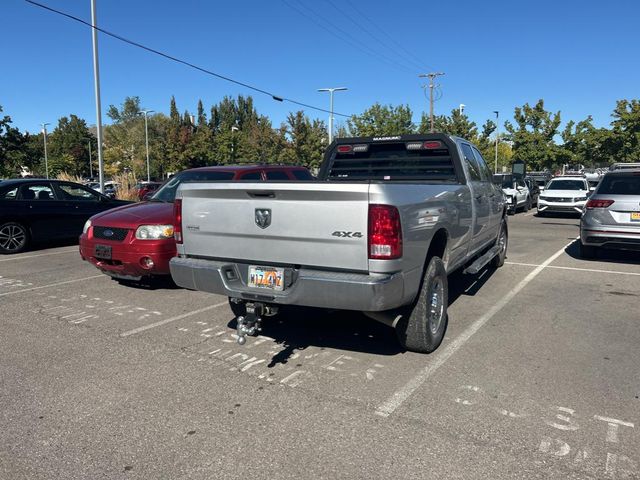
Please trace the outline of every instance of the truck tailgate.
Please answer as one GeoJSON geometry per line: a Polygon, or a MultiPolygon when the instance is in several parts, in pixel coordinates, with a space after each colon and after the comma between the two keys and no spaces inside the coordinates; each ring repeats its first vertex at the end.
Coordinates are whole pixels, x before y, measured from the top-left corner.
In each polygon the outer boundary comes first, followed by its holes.
{"type": "Polygon", "coordinates": [[[259,265],[284,264],[361,271],[368,271],[367,233],[368,223],[369,183],[354,184],[297,182],[263,183],[191,183],[181,185],[177,198],[182,198],[183,253],[188,256],[236,260],[259,265]]]}

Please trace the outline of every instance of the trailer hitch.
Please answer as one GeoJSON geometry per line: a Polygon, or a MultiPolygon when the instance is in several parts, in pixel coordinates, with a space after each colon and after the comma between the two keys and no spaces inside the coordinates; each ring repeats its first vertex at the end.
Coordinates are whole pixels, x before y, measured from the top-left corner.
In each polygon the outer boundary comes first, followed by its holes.
{"type": "Polygon", "coordinates": [[[257,336],[262,330],[262,323],[263,317],[272,316],[278,313],[278,308],[270,305],[266,305],[258,302],[246,302],[245,305],[246,309],[246,313],[237,316],[237,340],[238,344],[243,345],[246,343],[246,336],[257,336]]]}

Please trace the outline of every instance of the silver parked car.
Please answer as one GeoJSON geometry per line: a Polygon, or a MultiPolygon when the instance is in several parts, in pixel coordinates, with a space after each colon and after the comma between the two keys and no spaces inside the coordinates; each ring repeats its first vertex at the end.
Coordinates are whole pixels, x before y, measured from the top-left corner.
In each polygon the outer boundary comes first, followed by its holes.
{"type": "Polygon", "coordinates": [[[640,250],[640,169],[632,170],[616,170],[606,174],[587,203],[585,210],[581,218],[580,231],[580,253],[583,258],[590,258],[595,256],[599,247],[630,250],[640,250]]]}

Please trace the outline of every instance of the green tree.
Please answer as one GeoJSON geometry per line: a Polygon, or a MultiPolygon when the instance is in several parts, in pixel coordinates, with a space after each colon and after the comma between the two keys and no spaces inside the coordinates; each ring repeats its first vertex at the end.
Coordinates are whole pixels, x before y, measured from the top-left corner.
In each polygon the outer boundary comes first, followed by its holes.
{"type": "Polygon", "coordinates": [[[48,137],[48,150],[51,165],[60,165],[64,166],[66,172],[75,175],[89,175],[89,144],[92,140],[92,136],[84,119],[82,119],[73,114],[68,117],[63,117],[58,120],[58,125],[48,137]]]}
{"type": "MultiPolygon", "coordinates": [[[[27,146],[29,142],[29,137],[24,135],[16,128],[11,126],[12,122],[10,115],[0,116],[0,177],[13,177],[19,172],[21,166],[33,167],[34,160],[29,156],[27,146]]],[[[0,105],[0,114],[4,111],[0,105]]]]}
{"type": "MultiPolygon", "coordinates": [[[[466,114],[461,113],[459,109],[452,109],[450,116],[443,115],[434,117],[434,128],[436,132],[440,132],[467,139],[472,142],[478,135],[476,123],[470,120],[466,114]]],[[[418,129],[419,133],[428,133],[430,130],[430,119],[428,113],[423,113],[421,119],[420,125],[418,129]]]]}
{"type": "Polygon", "coordinates": [[[563,146],[562,144],[563,156],[567,158],[567,163],[574,163],[583,164],[590,167],[599,166],[605,166],[615,161],[614,141],[612,131],[604,128],[597,128],[593,126],[592,117],[588,116],[586,119],[579,122],[569,121],[562,132],[563,146]]]}
{"type": "Polygon", "coordinates": [[[361,114],[352,116],[347,122],[350,133],[354,136],[388,136],[415,133],[415,128],[412,119],[412,112],[408,105],[400,105],[396,107],[389,105],[383,105],[376,103],[361,114]]]}
{"type": "Polygon", "coordinates": [[[526,161],[530,170],[539,170],[545,168],[550,168],[562,161],[562,151],[555,143],[554,138],[561,122],[560,112],[552,113],[544,109],[544,101],[540,99],[533,107],[527,103],[521,107],[516,107],[514,113],[515,125],[508,121],[504,122],[507,133],[506,138],[512,143],[513,153],[513,159],[526,161]]]}
{"type": "Polygon", "coordinates": [[[640,162],[640,100],[634,99],[632,100],[621,100],[617,101],[616,106],[612,114],[613,119],[611,135],[611,148],[615,154],[615,161],[620,162],[640,162]]]}
{"type": "Polygon", "coordinates": [[[314,169],[320,165],[324,151],[328,143],[328,139],[326,127],[323,121],[317,120],[312,121],[305,115],[303,111],[288,114],[286,125],[281,126],[281,131],[285,131],[289,141],[286,147],[280,152],[279,159],[280,163],[304,165],[309,168],[314,169]]]}

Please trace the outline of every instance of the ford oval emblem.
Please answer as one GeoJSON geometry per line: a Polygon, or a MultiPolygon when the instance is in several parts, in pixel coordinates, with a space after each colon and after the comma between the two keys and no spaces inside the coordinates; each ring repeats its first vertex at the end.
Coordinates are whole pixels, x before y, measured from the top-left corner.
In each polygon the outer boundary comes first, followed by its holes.
{"type": "Polygon", "coordinates": [[[106,231],[105,229],[103,233],[105,237],[111,237],[115,234],[114,233],[112,230],[108,229],[106,231]]]}

